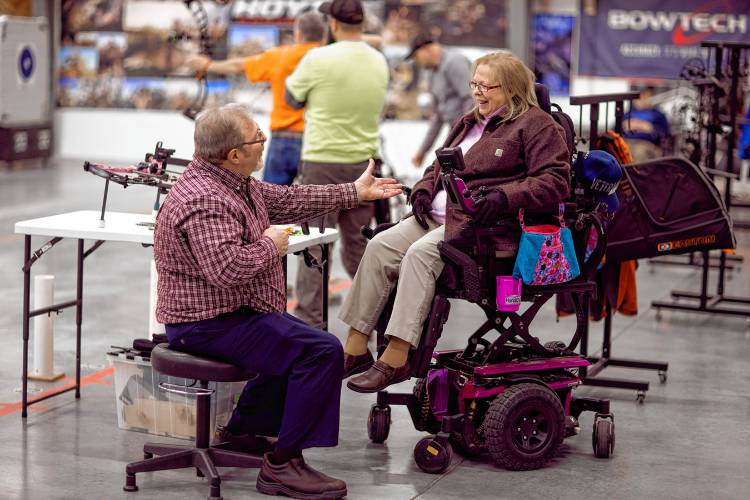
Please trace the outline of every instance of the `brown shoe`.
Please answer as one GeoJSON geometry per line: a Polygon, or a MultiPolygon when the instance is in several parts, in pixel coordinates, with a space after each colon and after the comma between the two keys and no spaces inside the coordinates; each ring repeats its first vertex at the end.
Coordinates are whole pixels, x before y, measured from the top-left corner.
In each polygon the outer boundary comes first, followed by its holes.
{"type": "Polygon", "coordinates": [[[274,449],[274,442],[265,437],[248,434],[236,434],[229,431],[227,427],[218,425],[215,433],[213,446],[229,450],[255,455],[262,455],[274,449]]]}
{"type": "Polygon", "coordinates": [[[347,378],[353,375],[364,372],[372,366],[374,362],[374,358],[369,350],[367,352],[361,355],[356,355],[344,354],[344,373],[342,378],[347,378]]]}
{"type": "Polygon", "coordinates": [[[257,490],[264,494],[273,495],[281,494],[295,499],[337,499],[347,495],[347,487],[344,481],[330,477],[318,471],[307,465],[302,457],[294,458],[284,464],[276,465],[270,461],[270,453],[266,453],[256,483],[257,490]]]}
{"type": "Polygon", "coordinates": [[[400,368],[394,368],[378,359],[368,371],[357,377],[348,381],[347,387],[354,391],[364,393],[371,393],[380,391],[392,384],[408,380],[411,376],[411,370],[408,362],[400,368]]]}

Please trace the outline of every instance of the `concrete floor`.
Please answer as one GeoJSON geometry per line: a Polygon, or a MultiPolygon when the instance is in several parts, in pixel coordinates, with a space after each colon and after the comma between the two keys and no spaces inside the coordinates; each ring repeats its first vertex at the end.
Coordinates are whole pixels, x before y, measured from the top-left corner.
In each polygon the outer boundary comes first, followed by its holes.
{"type": "MultiPolygon", "coordinates": [[[[652,382],[644,405],[638,404],[632,391],[581,387],[576,394],[610,397],[617,424],[617,449],[609,461],[594,458],[591,445],[592,414],[582,416],[582,434],[566,440],[557,459],[539,471],[511,472],[496,467],[488,459],[472,460],[456,455],[449,472],[438,476],[422,473],[413,462],[412,448],[424,434],[415,431],[403,407],[394,407],[391,434],[385,445],[370,444],[366,432],[367,413],[375,397],[342,390],[340,445],[333,449],[311,450],[305,454],[309,462],[329,474],[345,479],[351,499],[442,499],[455,498],[554,499],[608,498],[619,499],[750,499],[750,391],[750,333],[746,319],[668,312],[657,322],[650,301],[667,297],[672,288],[696,289],[700,278],[696,271],[680,267],[653,269],[645,262],[638,273],[640,316],[614,318],[614,352],[616,356],[669,361],[669,381],[661,385],[655,372],[608,369],[606,375],[638,378],[652,382]]],[[[17,404],[20,400],[21,344],[22,237],[13,234],[13,224],[20,220],[99,206],[103,181],[83,172],[80,162],[57,162],[44,169],[36,166],[0,170],[0,338],[3,347],[0,364],[0,498],[49,499],[135,499],[202,498],[207,495],[206,483],[185,470],[138,475],[139,493],[127,494],[122,491],[125,463],[140,458],[144,441],[165,439],[118,429],[111,377],[85,387],[80,401],[69,394],[44,402],[23,421],[17,404]]],[[[107,243],[86,261],[83,348],[84,376],[107,368],[105,354],[111,345],[127,345],[133,338],[145,336],[147,328],[149,250],[133,244],[107,243]]],[[[70,300],[74,293],[74,244],[64,240],[34,266],[34,273],[55,273],[57,300],[70,300]]],[[[440,347],[458,347],[480,319],[472,306],[455,302],[440,347]]],[[[73,377],[74,313],[69,309],[56,318],[56,366],[73,377]]],[[[150,188],[112,186],[109,207],[121,211],[148,211],[154,199],[150,188]]],[[[223,498],[266,498],[255,490],[256,471],[224,470],[223,498]]],[[[568,338],[574,326],[570,318],[556,323],[551,309],[545,309],[533,326],[542,339],[568,338]]],[[[750,296],[750,263],[728,282],[731,294],[750,296]]],[[[740,233],[741,254],[750,259],[748,234],[740,233]]],[[[591,346],[600,343],[601,325],[592,325],[591,346]]],[[[330,329],[343,340],[346,328],[335,319],[330,329]]],[[[30,386],[37,392],[61,385],[32,382],[30,386]]],[[[338,265],[333,275],[346,276],[338,265]]],[[[45,242],[34,238],[34,249],[45,242]]]]}

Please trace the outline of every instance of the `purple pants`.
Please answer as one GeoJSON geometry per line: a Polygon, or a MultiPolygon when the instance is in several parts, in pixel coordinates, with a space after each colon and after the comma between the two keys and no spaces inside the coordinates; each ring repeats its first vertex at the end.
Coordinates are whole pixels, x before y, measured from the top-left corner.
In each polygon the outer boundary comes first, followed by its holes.
{"type": "Polygon", "coordinates": [[[260,377],[247,383],[228,424],[230,432],[278,436],[278,446],[291,450],[300,450],[312,447],[330,447],[338,444],[341,381],[343,372],[343,351],[341,343],[334,335],[311,327],[288,313],[258,313],[243,307],[237,311],[206,320],[166,325],[170,348],[221,360],[258,373],[260,377]]]}

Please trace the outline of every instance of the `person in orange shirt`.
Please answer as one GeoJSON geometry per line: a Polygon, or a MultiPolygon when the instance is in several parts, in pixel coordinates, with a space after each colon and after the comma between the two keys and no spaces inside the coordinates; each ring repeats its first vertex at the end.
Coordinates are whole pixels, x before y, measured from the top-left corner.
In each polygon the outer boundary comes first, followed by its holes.
{"type": "Polygon", "coordinates": [[[321,15],[312,11],[300,15],[294,22],[294,44],[275,47],[255,56],[216,61],[204,55],[195,55],[188,59],[187,63],[193,70],[227,75],[244,73],[251,83],[270,82],[273,96],[273,106],[270,118],[271,137],[266,158],[263,180],[275,184],[290,185],[297,174],[300,157],[304,124],[304,109],[294,109],[285,102],[285,80],[295,69],[302,58],[310,49],[320,46],[326,33],[326,25],[321,15]]]}

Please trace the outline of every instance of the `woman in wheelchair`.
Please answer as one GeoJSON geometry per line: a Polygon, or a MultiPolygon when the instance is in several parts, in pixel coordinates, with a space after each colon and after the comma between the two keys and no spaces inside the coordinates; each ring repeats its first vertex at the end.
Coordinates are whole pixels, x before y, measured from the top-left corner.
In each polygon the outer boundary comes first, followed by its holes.
{"type": "Polygon", "coordinates": [[[497,257],[512,257],[517,250],[520,233],[516,217],[499,217],[503,214],[516,214],[521,207],[529,211],[548,210],[567,198],[570,188],[570,155],[563,130],[549,114],[539,108],[535,92],[533,72],[510,52],[497,52],[479,58],[474,64],[470,85],[475,103],[474,109],[455,123],[443,147],[460,147],[467,165],[460,175],[470,190],[484,193],[476,205],[477,211],[471,217],[448,197],[440,181],[440,164],[434,161],[414,187],[411,199],[413,214],[387,230],[377,234],[369,243],[339,317],[351,327],[345,346],[344,377],[360,374],[348,382],[348,387],[358,392],[377,392],[390,385],[410,378],[409,351],[417,346],[435,291],[436,281],[444,267],[438,248],[438,242],[459,238],[475,224],[506,226],[504,234],[494,239],[497,257]],[[380,358],[376,362],[367,347],[368,339],[395,286],[396,290],[392,314],[385,333],[388,343],[380,358]]]}

